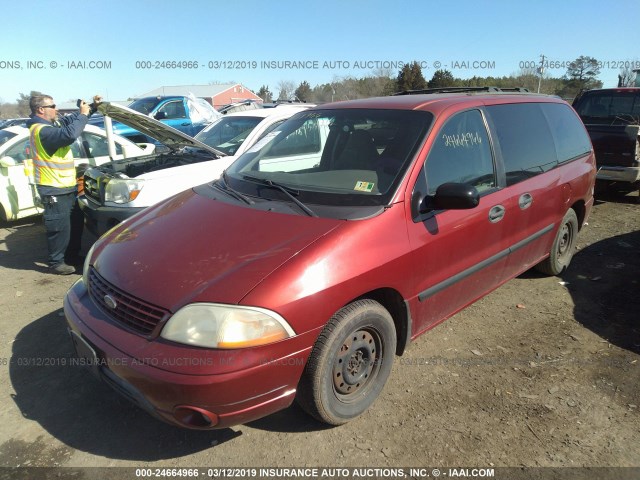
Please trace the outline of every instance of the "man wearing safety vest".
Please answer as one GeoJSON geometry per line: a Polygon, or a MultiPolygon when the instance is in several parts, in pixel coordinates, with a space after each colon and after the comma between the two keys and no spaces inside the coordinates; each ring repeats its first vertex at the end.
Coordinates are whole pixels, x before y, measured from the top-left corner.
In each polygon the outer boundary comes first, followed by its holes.
{"type": "Polygon", "coordinates": [[[30,98],[31,117],[27,122],[30,134],[34,182],[44,205],[43,216],[47,239],[49,268],[52,273],[64,275],[75,273],[75,268],[65,263],[65,254],[69,244],[71,229],[71,213],[77,196],[76,170],[70,146],[81,134],[91,114],[102,99],[98,96],[94,97],[94,102],[91,106],[84,102],[79,105],[79,111],[65,116],[58,117],[57,109],[52,97],[48,95],[35,95],[30,98]]]}

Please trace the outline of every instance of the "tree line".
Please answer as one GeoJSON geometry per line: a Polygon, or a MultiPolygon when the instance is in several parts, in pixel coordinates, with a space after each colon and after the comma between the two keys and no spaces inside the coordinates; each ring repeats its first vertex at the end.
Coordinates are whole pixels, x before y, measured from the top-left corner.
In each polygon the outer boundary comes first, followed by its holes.
{"type": "MultiPolygon", "coordinates": [[[[388,72],[381,71],[363,78],[344,78],[311,87],[307,81],[303,81],[296,87],[293,81],[279,81],[277,97],[272,93],[268,86],[264,85],[255,93],[267,103],[276,100],[295,100],[313,103],[323,103],[332,101],[382,96],[404,91],[452,87],[478,87],[491,86],[501,88],[523,87],[530,91],[559,96],[570,101],[582,90],[597,88],[602,88],[603,84],[597,77],[600,73],[599,62],[594,57],[580,56],[568,65],[566,73],[560,77],[552,77],[535,68],[523,69],[509,76],[496,77],[490,76],[484,77],[458,78],[446,69],[437,69],[429,81],[425,78],[418,62],[407,64],[394,77],[388,72]]],[[[618,86],[633,86],[636,74],[627,68],[620,71],[618,86]]]]}

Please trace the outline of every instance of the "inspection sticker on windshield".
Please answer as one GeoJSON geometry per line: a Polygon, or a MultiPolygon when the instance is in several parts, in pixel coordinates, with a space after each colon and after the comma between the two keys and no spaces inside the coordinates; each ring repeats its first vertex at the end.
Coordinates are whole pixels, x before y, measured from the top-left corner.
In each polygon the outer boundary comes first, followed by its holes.
{"type": "Polygon", "coordinates": [[[370,182],[358,181],[353,189],[357,191],[368,192],[372,192],[374,187],[374,183],[370,182]]]}

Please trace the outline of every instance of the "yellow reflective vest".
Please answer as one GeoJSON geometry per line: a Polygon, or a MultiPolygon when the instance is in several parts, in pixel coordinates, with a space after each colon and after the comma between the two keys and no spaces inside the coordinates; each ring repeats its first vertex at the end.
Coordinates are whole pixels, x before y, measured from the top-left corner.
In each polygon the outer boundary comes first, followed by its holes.
{"type": "Polygon", "coordinates": [[[60,188],[76,187],[76,182],[75,167],[70,146],[62,147],[51,155],[46,152],[41,142],[40,135],[42,128],[57,128],[50,125],[39,123],[35,123],[30,128],[30,139],[32,148],[33,166],[33,176],[35,184],[60,188]]]}

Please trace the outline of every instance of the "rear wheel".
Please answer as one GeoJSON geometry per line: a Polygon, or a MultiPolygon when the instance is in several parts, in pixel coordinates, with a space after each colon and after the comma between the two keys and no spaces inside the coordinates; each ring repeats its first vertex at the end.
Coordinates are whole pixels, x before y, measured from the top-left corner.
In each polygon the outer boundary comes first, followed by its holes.
{"type": "Polygon", "coordinates": [[[343,424],[363,413],[375,400],[382,390],[391,371],[396,344],[396,333],[394,323],[388,311],[375,300],[360,300],[346,306],[333,316],[320,335],[312,351],[298,388],[297,401],[305,411],[320,421],[333,425],[343,424]]]}
{"type": "Polygon", "coordinates": [[[564,272],[570,263],[574,253],[579,229],[577,215],[573,209],[569,209],[565,215],[561,223],[551,248],[549,257],[542,262],[536,265],[536,269],[548,275],[559,275],[564,272]]]}

